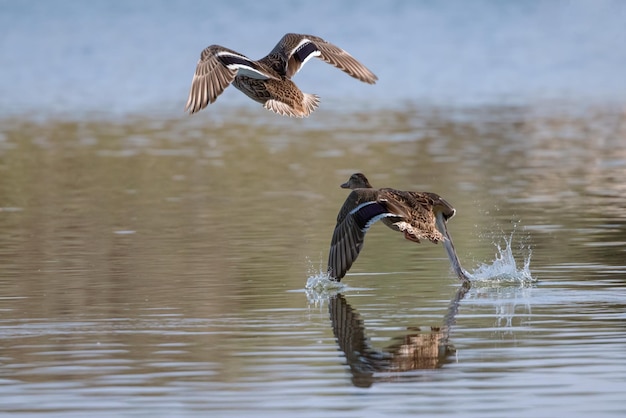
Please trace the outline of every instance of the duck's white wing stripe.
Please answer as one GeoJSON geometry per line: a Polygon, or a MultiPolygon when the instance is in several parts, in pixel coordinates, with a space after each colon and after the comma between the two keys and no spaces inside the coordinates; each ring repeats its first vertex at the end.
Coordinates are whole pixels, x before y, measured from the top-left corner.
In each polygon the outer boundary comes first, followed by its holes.
{"type": "Polygon", "coordinates": [[[320,57],[321,53],[315,44],[308,39],[304,38],[300,42],[291,52],[291,56],[295,58],[300,64],[297,69],[295,73],[297,73],[307,61],[314,57],[320,57]]]}
{"type": "Polygon", "coordinates": [[[348,213],[351,215],[352,215],[358,212],[363,208],[370,205],[377,204],[379,204],[375,201],[367,201],[358,205],[348,213]]]}
{"type": "Polygon", "coordinates": [[[356,224],[363,233],[366,233],[370,226],[382,218],[396,216],[398,216],[389,212],[385,206],[379,202],[375,201],[370,201],[359,204],[348,213],[354,220],[356,224]]]}
{"type": "Polygon", "coordinates": [[[242,55],[233,53],[228,51],[220,51],[214,55],[219,59],[221,63],[229,69],[238,71],[238,75],[242,75],[258,79],[268,79],[271,77],[267,73],[261,70],[253,61],[242,55]]]}
{"type": "Polygon", "coordinates": [[[398,216],[391,213],[384,213],[370,219],[361,230],[364,234],[368,231],[372,224],[373,224],[383,218],[387,217],[391,217],[398,216]]]}

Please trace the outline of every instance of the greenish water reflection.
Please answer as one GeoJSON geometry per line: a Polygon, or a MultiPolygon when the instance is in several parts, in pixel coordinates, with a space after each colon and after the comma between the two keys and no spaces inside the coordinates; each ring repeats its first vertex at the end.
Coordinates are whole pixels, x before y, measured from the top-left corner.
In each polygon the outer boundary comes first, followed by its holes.
{"type": "MultiPolygon", "coordinates": [[[[589,374],[603,393],[579,383],[559,395],[576,404],[576,392],[589,393],[582,401],[612,406],[617,395],[600,377],[624,371],[617,346],[623,341],[624,285],[626,281],[626,120],[622,111],[598,108],[578,109],[488,108],[471,109],[410,108],[402,111],[332,114],[321,112],[309,120],[282,120],[263,112],[207,113],[201,117],[161,120],[142,118],[115,120],[3,120],[0,136],[0,282],[3,317],[0,330],[6,394],[23,393],[11,410],[26,411],[36,396],[44,413],[60,402],[84,411],[93,407],[87,392],[62,390],[63,385],[96,390],[103,402],[142,397],[140,388],[156,391],[153,409],[173,401],[194,403],[201,410],[230,410],[246,415],[245,399],[266,404],[269,411],[292,410],[303,397],[331,411],[349,405],[349,382],[326,309],[309,305],[303,291],[307,278],[325,269],[328,247],[338,210],[347,193],[338,186],[353,172],[364,171],[375,185],[437,192],[457,207],[457,215],[448,225],[461,260],[468,270],[493,261],[498,243],[513,235],[513,250],[520,263],[532,248],[530,270],[540,281],[540,289],[475,288],[462,300],[451,340],[464,351],[458,363],[444,365],[449,373],[429,375],[430,389],[449,399],[456,397],[453,381],[464,381],[468,408],[478,412],[483,406],[471,402],[483,379],[495,391],[515,390],[527,402],[540,389],[518,382],[510,369],[525,369],[531,381],[546,368],[566,362],[567,372],[552,375],[554,386],[595,357],[596,362],[589,374]],[[602,350],[576,342],[583,337],[603,342],[602,350]],[[281,395],[294,382],[301,383],[292,400],[281,395]],[[540,355],[527,357],[523,346],[540,355]],[[175,391],[181,384],[188,398],[175,391]]],[[[457,285],[441,246],[412,243],[376,224],[368,233],[364,250],[344,281],[353,289],[346,297],[362,317],[373,342],[390,341],[411,326],[440,326],[457,285]]],[[[518,407],[540,407],[542,402],[532,401],[518,407]]],[[[495,393],[492,413],[501,412],[495,393]]],[[[388,393],[390,401],[402,395],[388,393]]]]}

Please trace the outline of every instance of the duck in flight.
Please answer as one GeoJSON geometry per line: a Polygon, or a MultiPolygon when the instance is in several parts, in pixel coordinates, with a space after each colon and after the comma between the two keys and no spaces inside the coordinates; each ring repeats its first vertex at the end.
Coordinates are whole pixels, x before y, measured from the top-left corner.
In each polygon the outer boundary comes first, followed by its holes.
{"type": "Polygon", "coordinates": [[[210,45],[202,51],[197,64],[185,110],[192,114],[201,110],[211,103],[215,102],[218,96],[231,84],[253,100],[262,104],[265,108],[281,115],[296,117],[308,117],[319,105],[319,96],[302,92],[291,79],[310,58],[316,57],[342,70],[352,77],[369,84],[374,84],[378,77],[344,50],[316,36],[291,33],[287,33],[267,56],[255,61],[237,52],[218,45],[210,45]]]}
{"type": "Polygon", "coordinates": [[[354,262],[362,249],[365,235],[372,224],[379,220],[392,229],[403,233],[406,239],[418,243],[423,239],[436,243],[442,242],[449,258],[453,269],[463,284],[470,284],[470,275],[461,267],[451,238],[447,230],[447,221],[455,215],[456,210],[445,200],[435,193],[404,191],[390,188],[374,189],[363,173],[355,173],[340,187],[352,189],[339,212],[331,243],[328,262],[328,273],[334,280],[339,281],[343,278],[354,262]]]}

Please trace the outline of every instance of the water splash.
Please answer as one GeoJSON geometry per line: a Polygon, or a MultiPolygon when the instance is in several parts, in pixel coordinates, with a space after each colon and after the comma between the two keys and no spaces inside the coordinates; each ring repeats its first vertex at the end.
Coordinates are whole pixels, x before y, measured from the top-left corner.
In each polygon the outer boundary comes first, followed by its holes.
{"type": "Polygon", "coordinates": [[[307,261],[309,266],[308,271],[308,276],[304,291],[305,291],[309,304],[312,305],[322,307],[327,300],[331,297],[346,290],[347,286],[337,281],[333,280],[327,272],[325,267],[322,262],[322,254],[320,254],[319,262],[317,266],[307,257],[307,261]]]}
{"type": "Polygon", "coordinates": [[[494,261],[489,264],[480,264],[471,274],[472,284],[496,284],[500,285],[505,284],[528,285],[536,282],[538,280],[533,278],[530,269],[530,263],[532,252],[530,248],[526,246],[522,246],[522,250],[526,251],[524,258],[523,266],[518,268],[512,248],[513,234],[504,239],[504,247],[499,243],[495,243],[497,250],[494,261]]]}
{"type": "Polygon", "coordinates": [[[346,285],[331,279],[331,278],[326,272],[319,272],[309,276],[305,287],[305,291],[309,304],[312,305],[322,307],[324,304],[330,297],[342,292],[348,287],[346,285]]]}
{"type": "MultiPolygon", "coordinates": [[[[509,285],[524,287],[530,286],[538,281],[531,275],[530,264],[532,252],[527,244],[521,244],[521,250],[526,253],[522,255],[524,264],[519,268],[512,247],[514,231],[508,238],[504,238],[504,243],[493,242],[497,249],[494,261],[488,264],[482,263],[471,272],[464,271],[470,279],[473,287],[488,287],[492,286],[499,287],[509,285]]],[[[308,278],[304,289],[309,303],[317,306],[322,305],[328,298],[337,294],[356,289],[332,279],[322,268],[322,263],[316,269],[309,259],[309,265],[308,278]]]]}
{"type": "Polygon", "coordinates": [[[314,290],[320,292],[333,292],[343,290],[346,286],[340,282],[331,279],[331,277],[326,273],[320,272],[307,278],[307,282],[305,288],[310,290],[314,290]]]}

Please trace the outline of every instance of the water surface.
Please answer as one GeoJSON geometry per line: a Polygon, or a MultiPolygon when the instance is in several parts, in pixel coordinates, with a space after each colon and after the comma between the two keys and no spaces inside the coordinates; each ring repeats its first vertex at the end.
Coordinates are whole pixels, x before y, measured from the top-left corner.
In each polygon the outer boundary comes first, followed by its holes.
{"type": "Polygon", "coordinates": [[[2,410],[52,416],[150,413],[159,415],[207,413],[227,416],[272,415],[344,416],[411,415],[417,412],[474,416],[582,414],[620,415],[623,411],[626,214],[623,197],[626,159],[624,114],[608,109],[587,108],[584,113],[524,108],[454,110],[418,108],[407,111],[341,115],[328,119],[285,122],[266,112],[249,112],[215,125],[213,117],[178,120],[130,119],[124,122],[4,120],[2,141],[0,235],[2,410]],[[337,186],[354,171],[365,170],[374,184],[439,192],[459,210],[449,227],[464,266],[472,272],[493,264],[509,248],[519,271],[527,259],[536,283],[480,281],[458,299],[451,323],[449,312],[460,289],[441,246],[411,243],[379,224],[369,230],[364,250],[344,281],[347,286],[338,296],[312,296],[304,290],[308,278],[323,271],[336,214],[347,193],[337,186]],[[348,331],[379,361],[373,370],[360,371],[342,340],[348,331]],[[394,354],[419,352],[411,365],[388,367],[394,354]]]}
{"type": "Polygon", "coordinates": [[[350,3],[325,1],[275,10],[257,3],[144,2],[0,1],[0,286],[0,412],[28,416],[185,416],[360,417],[433,415],[479,417],[623,416],[626,368],[626,150],[624,5],[620,2],[438,2],[350,3]],[[375,71],[381,80],[375,87],[356,82],[320,61],[308,63],[296,80],[303,90],[321,95],[321,108],[306,120],[279,118],[229,88],[215,104],[192,118],[181,113],[199,50],[212,43],[223,44],[254,57],[263,56],[286,31],[320,34],[350,51],[375,71]],[[305,289],[308,281],[323,274],[333,226],[347,192],[338,187],[355,171],[364,171],[374,185],[440,193],[458,209],[448,226],[463,266],[480,278],[469,290],[460,288],[441,246],[411,243],[379,224],[370,228],[363,251],[338,290],[305,289]],[[493,280],[493,274],[508,272],[530,274],[534,280],[493,280]]]}

